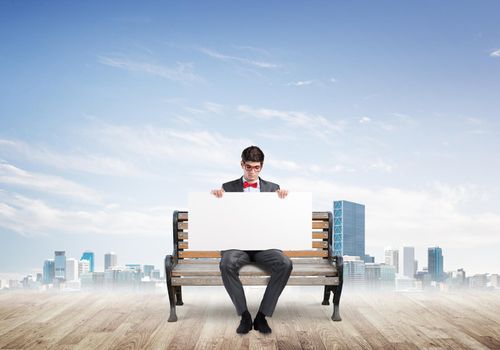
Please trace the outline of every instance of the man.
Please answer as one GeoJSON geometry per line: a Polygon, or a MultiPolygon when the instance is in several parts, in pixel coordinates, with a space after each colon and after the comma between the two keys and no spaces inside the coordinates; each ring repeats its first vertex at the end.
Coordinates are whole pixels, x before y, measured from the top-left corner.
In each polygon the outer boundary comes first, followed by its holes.
{"type": "MultiPolygon", "coordinates": [[[[253,322],[254,329],[264,333],[271,333],[271,329],[267,323],[266,316],[271,317],[277,304],[278,299],[288,280],[292,270],[292,262],[282,251],[277,249],[245,251],[234,249],[221,251],[220,269],[224,285],[232,301],[241,320],[236,332],[240,334],[248,333],[252,328],[252,318],[247,308],[245,295],[242,284],[239,278],[239,271],[243,266],[253,263],[270,272],[271,277],[266,289],[258,312],[253,322]]],[[[282,190],[277,184],[263,180],[259,176],[263,166],[264,154],[257,146],[251,146],[243,150],[241,157],[241,165],[243,172],[243,177],[223,184],[222,189],[212,190],[212,194],[219,198],[223,196],[224,192],[276,192],[280,198],[286,198],[288,190],[282,190]]]]}

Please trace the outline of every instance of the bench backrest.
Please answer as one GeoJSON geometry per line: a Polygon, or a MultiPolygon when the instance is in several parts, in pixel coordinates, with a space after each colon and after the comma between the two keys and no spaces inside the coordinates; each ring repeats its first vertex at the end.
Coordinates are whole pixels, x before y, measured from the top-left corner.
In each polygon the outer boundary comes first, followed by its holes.
{"type": "MultiPolygon", "coordinates": [[[[326,259],[332,256],[332,212],[312,212],[312,229],[310,233],[303,234],[311,234],[312,241],[311,250],[292,250],[284,251],[285,255],[290,257],[305,258],[309,258],[313,257],[326,259]]],[[[187,211],[174,211],[173,216],[173,234],[174,254],[178,259],[201,258],[220,258],[220,251],[189,251],[189,223],[187,211]]]]}

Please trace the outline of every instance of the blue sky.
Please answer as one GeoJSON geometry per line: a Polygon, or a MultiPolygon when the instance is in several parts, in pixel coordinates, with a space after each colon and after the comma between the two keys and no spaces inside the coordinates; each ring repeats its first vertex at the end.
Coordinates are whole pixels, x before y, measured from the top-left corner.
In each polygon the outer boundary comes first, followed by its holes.
{"type": "Polygon", "coordinates": [[[65,249],[69,257],[79,257],[87,248],[97,252],[97,267],[102,269],[104,252],[116,251],[120,263],[149,263],[160,265],[165,254],[171,251],[171,211],[186,207],[188,191],[206,191],[240,175],[239,156],[243,148],[253,143],[262,147],[267,157],[262,177],[293,191],[312,191],[315,210],[331,210],[331,201],[343,199],[366,204],[366,251],[381,261],[384,247],[415,246],[420,268],[426,265],[426,247],[438,245],[443,248],[446,271],[463,267],[470,273],[498,272],[500,240],[499,132],[500,46],[499,2],[493,1],[401,1],[229,2],[97,2],[73,3],[54,1],[1,1],[0,6],[0,227],[1,246],[0,275],[38,271],[56,249],[65,249]]]}

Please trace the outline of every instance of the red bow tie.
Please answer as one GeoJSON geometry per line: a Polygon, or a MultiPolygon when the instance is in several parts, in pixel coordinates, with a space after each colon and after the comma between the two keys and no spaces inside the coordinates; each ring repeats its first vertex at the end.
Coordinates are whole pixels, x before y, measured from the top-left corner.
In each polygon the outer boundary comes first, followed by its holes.
{"type": "Polygon", "coordinates": [[[253,183],[250,183],[245,181],[243,184],[244,189],[245,188],[250,187],[257,188],[258,185],[257,182],[253,183]]]}

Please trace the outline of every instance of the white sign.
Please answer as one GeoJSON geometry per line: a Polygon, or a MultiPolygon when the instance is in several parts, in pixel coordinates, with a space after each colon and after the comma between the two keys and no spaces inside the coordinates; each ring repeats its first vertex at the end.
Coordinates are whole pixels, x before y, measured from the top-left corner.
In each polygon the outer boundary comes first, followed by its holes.
{"type": "Polygon", "coordinates": [[[230,249],[253,250],[277,249],[286,250],[312,250],[312,195],[308,192],[290,192],[286,198],[282,199],[274,192],[259,193],[233,192],[229,193],[225,192],[222,198],[217,198],[209,193],[190,193],[188,202],[189,222],[188,226],[189,240],[189,250],[226,250],[230,249]]]}

